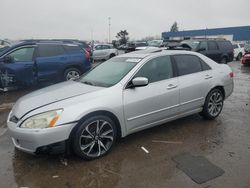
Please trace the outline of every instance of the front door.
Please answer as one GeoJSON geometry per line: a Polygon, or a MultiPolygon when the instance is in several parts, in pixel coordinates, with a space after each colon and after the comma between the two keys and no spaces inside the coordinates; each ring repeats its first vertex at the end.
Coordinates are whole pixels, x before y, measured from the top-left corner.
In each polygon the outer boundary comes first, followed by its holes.
{"type": "Polygon", "coordinates": [[[0,77],[1,87],[5,89],[12,88],[16,88],[26,86],[30,86],[36,83],[35,68],[34,59],[34,55],[35,47],[33,46],[25,46],[27,47],[22,47],[10,52],[6,54],[3,58],[4,59],[2,63],[0,63],[0,77]]]}
{"type": "Polygon", "coordinates": [[[146,87],[129,88],[124,90],[123,98],[124,106],[125,119],[127,127],[127,132],[134,132],[138,130],[146,128],[165,121],[172,116],[178,113],[179,95],[178,78],[175,78],[173,72],[172,64],[171,60],[169,56],[160,56],[162,57],[157,57],[149,61],[138,71],[134,77],[145,77],[149,79],[149,83],[146,87]]]}

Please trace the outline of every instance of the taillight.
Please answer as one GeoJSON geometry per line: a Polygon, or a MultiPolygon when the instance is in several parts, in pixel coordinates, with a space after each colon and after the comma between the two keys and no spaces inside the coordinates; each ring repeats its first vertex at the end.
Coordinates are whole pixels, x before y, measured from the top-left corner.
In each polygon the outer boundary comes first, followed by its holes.
{"type": "Polygon", "coordinates": [[[234,76],[234,72],[230,72],[229,75],[232,79],[234,76]]]}
{"type": "Polygon", "coordinates": [[[86,59],[90,61],[90,53],[86,50],[84,49],[85,54],[86,58],[86,59]]]}

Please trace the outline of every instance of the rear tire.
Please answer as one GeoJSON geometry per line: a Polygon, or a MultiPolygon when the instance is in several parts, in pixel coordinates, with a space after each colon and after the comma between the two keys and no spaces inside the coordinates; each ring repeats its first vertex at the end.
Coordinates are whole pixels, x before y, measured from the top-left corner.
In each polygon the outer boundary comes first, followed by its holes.
{"type": "Polygon", "coordinates": [[[64,73],[64,79],[65,81],[72,80],[79,78],[81,74],[81,71],[79,69],[75,68],[69,68],[65,70],[64,73]]]}
{"type": "Polygon", "coordinates": [[[228,58],[224,57],[220,60],[220,64],[227,64],[227,59],[228,58]]]}
{"type": "Polygon", "coordinates": [[[111,54],[110,57],[110,59],[116,56],[115,54],[111,54]]]}
{"type": "Polygon", "coordinates": [[[236,60],[240,61],[238,60],[241,60],[242,56],[242,53],[239,53],[236,59],[236,60]]]}
{"type": "Polygon", "coordinates": [[[89,118],[79,125],[79,126],[75,132],[73,138],[72,146],[74,151],[77,155],[83,159],[88,160],[93,160],[103,156],[107,154],[111,151],[113,145],[114,145],[117,135],[117,130],[114,121],[110,118],[106,116],[101,115],[97,115],[89,118]]]}
{"type": "Polygon", "coordinates": [[[216,88],[216,89],[211,90],[207,96],[203,107],[203,111],[199,114],[202,116],[206,119],[212,120],[219,116],[223,108],[224,98],[223,94],[221,90],[216,88]]]}

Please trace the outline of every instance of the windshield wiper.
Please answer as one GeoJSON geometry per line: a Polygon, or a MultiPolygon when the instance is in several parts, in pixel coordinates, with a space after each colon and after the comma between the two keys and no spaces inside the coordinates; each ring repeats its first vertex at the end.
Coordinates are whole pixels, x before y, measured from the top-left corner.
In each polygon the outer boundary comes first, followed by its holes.
{"type": "Polygon", "coordinates": [[[95,86],[96,85],[92,82],[88,81],[83,81],[82,83],[89,85],[95,86]]]}

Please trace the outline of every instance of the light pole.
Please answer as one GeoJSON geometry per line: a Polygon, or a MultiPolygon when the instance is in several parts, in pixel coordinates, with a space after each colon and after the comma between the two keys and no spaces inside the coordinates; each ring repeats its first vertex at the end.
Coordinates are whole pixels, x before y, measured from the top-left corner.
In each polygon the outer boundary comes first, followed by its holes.
{"type": "Polygon", "coordinates": [[[109,43],[111,43],[111,17],[108,17],[108,21],[109,29],[109,43]]]}

